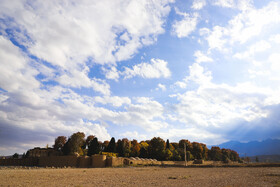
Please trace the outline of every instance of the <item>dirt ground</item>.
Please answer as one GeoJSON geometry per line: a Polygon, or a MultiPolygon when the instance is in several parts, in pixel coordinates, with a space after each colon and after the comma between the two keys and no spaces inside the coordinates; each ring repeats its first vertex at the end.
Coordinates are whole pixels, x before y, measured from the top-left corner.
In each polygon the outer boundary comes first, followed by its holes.
{"type": "Polygon", "coordinates": [[[280,167],[259,167],[222,168],[199,168],[153,167],[139,167],[117,168],[91,168],[87,169],[67,168],[60,169],[44,168],[8,168],[2,167],[0,170],[0,186],[147,186],[220,186],[224,187],[235,186],[280,186],[280,167]]]}

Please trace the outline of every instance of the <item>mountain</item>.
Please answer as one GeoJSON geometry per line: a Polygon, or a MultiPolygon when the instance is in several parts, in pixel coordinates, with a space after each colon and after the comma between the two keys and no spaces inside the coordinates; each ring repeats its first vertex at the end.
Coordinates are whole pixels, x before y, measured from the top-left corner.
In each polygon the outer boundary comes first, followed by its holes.
{"type": "Polygon", "coordinates": [[[219,145],[217,145],[221,148],[231,149],[234,150],[238,152],[240,156],[246,156],[267,155],[280,155],[280,140],[278,139],[268,139],[260,142],[258,141],[252,141],[247,143],[243,143],[236,141],[231,141],[223,143],[219,145]]]}

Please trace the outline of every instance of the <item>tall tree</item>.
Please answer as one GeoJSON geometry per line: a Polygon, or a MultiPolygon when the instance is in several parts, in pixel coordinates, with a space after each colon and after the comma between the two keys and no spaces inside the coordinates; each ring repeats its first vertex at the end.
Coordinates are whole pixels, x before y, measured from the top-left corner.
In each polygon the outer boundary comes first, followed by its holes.
{"type": "Polygon", "coordinates": [[[115,154],[116,150],[116,146],[115,139],[116,138],[112,137],[109,143],[107,148],[107,152],[114,152],[115,154]]]}
{"type": "Polygon", "coordinates": [[[88,154],[86,155],[90,156],[95,154],[99,154],[100,150],[101,152],[100,145],[97,138],[96,137],[91,141],[90,141],[88,150],[88,154]]]}
{"type": "Polygon", "coordinates": [[[67,141],[67,138],[64,136],[58,136],[55,140],[55,144],[53,145],[54,149],[58,151],[62,151],[63,146],[64,146],[67,141]]]}
{"type": "Polygon", "coordinates": [[[119,139],[117,142],[117,152],[120,157],[124,157],[125,155],[125,149],[124,142],[123,141],[119,139]]]}
{"type": "Polygon", "coordinates": [[[148,150],[149,154],[151,158],[154,158],[158,160],[163,160],[164,158],[165,144],[164,140],[159,137],[153,137],[155,138],[151,139],[148,150]]]}
{"type": "Polygon", "coordinates": [[[166,144],[166,149],[170,149],[169,139],[167,139],[166,144]]]}

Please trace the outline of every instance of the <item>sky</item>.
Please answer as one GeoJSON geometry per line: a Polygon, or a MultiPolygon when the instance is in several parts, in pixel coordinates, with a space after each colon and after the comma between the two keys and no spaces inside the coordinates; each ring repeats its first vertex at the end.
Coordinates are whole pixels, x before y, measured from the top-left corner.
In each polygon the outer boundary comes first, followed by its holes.
{"type": "Polygon", "coordinates": [[[280,1],[276,0],[104,0],[50,0],[46,1],[10,0],[0,0],[0,155],[7,155],[15,153],[22,153],[31,148],[39,146],[53,145],[55,137],[63,135],[68,137],[75,132],[81,131],[88,135],[96,135],[100,141],[108,140],[112,137],[142,140],[147,140],[158,136],[166,140],[177,141],[184,139],[215,145],[232,140],[245,142],[256,140],[260,141],[270,138],[280,138],[280,1]]]}

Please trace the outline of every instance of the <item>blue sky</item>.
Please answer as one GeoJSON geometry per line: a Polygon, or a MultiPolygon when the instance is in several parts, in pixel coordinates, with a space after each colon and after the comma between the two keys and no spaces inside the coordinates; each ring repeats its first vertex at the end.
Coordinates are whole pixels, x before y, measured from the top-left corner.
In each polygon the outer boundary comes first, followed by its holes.
{"type": "Polygon", "coordinates": [[[79,131],[95,135],[102,141],[108,140],[112,137],[145,140],[157,136],[173,141],[177,141],[183,138],[208,144],[219,144],[230,140],[247,141],[271,138],[280,138],[280,62],[280,2],[275,0],[192,0],[185,1],[165,0],[160,1],[142,0],[92,1],[88,0],[80,1],[33,1],[21,0],[15,1],[1,0],[0,8],[0,154],[5,155],[17,152],[21,153],[35,146],[52,145],[55,137],[62,135],[69,136],[73,133],[79,131]]]}

